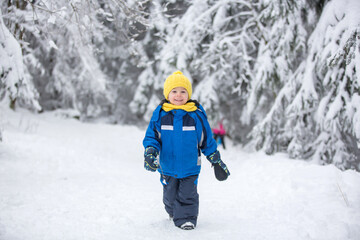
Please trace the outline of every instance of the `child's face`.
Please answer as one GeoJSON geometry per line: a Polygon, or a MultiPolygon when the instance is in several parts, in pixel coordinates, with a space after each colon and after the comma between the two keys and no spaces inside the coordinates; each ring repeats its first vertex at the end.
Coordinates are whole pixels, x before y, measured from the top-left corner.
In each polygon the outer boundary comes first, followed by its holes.
{"type": "Polygon", "coordinates": [[[187,90],[183,87],[175,87],[177,88],[173,88],[170,92],[168,98],[171,104],[176,105],[184,105],[188,100],[189,95],[188,94],[187,90]]]}

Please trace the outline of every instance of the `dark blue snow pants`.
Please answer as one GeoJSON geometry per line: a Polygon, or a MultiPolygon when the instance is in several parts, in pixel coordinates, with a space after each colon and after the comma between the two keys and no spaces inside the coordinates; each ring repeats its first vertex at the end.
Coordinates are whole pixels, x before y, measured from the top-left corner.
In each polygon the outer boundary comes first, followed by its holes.
{"type": "Polygon", "coordinates": [[[186,222],[192,222],[196,226],[199,209],[199,196],[197,190],[197,183],[198,175],[195,175],[184,178],[179,179],[169,176],[163,176],[162,182],[163,184],[163,201],[165,205],[165,208],[168,214],[173,217],[174,224],[179,227],[186,222]],[[166,183],[163,180],[165,179],[166,183]]]}

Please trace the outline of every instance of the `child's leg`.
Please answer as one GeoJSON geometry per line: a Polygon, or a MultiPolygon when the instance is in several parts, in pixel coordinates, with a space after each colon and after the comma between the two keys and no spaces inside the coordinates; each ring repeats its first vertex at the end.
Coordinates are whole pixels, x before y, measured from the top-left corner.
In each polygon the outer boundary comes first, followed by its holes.
{"type": "Polygon", "coordinates": [[[176,196],[179,184],[179,180],[170,176],[163,176],[165,177],[166,185],[163,182],[163,202],[165,206],[165,209],[169,215],[169,216],[173,217],[174,215],[173,211],[174,205],[174,203],[176,196]]]}
{"type": "Polygon", "coordinates": [[[221,136],[221,140],[223,148],[226,149],[225,145],[224,136],[225,135],[221,136]]]}
{"type": "Polygon", "coordinates": [[[213,136],[216,142],[218,143],[218,139],[219,135],[215,134],[213,136]]]}
{"type": "Polygon", "coordinates": [[[179,186],[175,201],[173,210],[174,216],[174,221],[175,225],[179,227],[186,222],[192,222],[196,226],[199,208],[199,196],[197,190],[197,181],[198,175],[190,176],[182,179],[178,179],[179,181],[179,186]]]}

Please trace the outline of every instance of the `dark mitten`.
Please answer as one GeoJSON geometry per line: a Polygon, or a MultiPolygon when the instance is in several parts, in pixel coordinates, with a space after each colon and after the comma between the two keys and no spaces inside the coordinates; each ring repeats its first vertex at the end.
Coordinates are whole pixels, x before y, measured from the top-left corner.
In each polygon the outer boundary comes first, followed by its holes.
{"type": "Polygon", "coordinates": [[[145,156],[144,163],[144,168],[149,171],[154,172],[156,171],[159,166],[157,159],[156,159],[158,155],[158,150],[153,147],[150,146],[145,149],[144,158],[145,156]]]}
{"type": "Polygon", "coordinates": [[[222,181],[226,180],[230,174],[229,170],[227,168],[226,164],[221,161],[219,163],[213,164],[215,176],[217,180],[222,181]]]}
{"type": "Polygon", "coordinates": [[[217,180],[222,181],[226,180],[230,174],[230,173],[226,165],[221,159],[219,151],[217,151],[212,154],[206,157],[211,162],[214,169],[215,176],[217,180]]]}

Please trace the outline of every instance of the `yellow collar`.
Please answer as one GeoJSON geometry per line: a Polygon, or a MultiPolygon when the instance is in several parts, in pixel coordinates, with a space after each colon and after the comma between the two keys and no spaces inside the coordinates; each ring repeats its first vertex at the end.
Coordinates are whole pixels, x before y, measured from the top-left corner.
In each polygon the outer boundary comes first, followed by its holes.
{"type": "Polygon", "coordinates": [[[162,109],[166,112],[168,112],[174,109],[181,109],[188,112],[192,112],[197,110],[197,108],[194,102],[187,102],[186,104],[178,106],[179,105],[174,105],[170,103],[165,103],[162,105],[162,109]]]}

